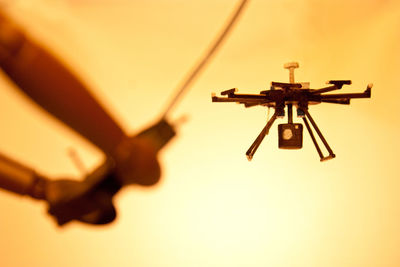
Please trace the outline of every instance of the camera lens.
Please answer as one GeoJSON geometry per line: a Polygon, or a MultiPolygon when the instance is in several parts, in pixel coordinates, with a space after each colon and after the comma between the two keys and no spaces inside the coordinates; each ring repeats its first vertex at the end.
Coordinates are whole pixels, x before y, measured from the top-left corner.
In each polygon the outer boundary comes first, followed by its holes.
{"type": "Polygon", "coordinates": [[[293,133],[292,130],[287,128],[286,130],[285,128],[282,134],[282,136],[284,140],[288,140],[292,138],[293,137],[293,133]]]}

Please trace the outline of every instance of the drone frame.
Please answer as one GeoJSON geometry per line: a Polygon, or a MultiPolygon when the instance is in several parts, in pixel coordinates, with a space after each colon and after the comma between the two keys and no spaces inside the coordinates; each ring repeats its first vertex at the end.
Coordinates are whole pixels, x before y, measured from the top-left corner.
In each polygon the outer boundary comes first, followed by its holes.
{"type": "Polygon", "coordinates": [[[273,124],[278,117],[283,118],[285,115],[285,108],[287,105],[288,111],[288,125],[293,125],[293,104],[297,109],[297,116],[301,117],[311,137],[313,143],[318,153],[321,162],[335,158],[335,155],[316,123],[309,112],[309,105],[323,103],[330,103],[346,105],[350,104],[350,99],[359,98],[371,98],[371,92],[372,84],[368,85],[366,90],[362,93],[326,94],[325,93],[340,89],[345,85],[351,85],[351,80],[332,80],[328,81],[329,86],[318,89],[308,89],[308,83],[294,83],[294,68],[299,67],[297,62],[285,64],[285,68],[289,69],[290,73],[290,83],[272,82],[270,90],[261,91],[260,94],[236,94],[237,89],[235,88],[221,92],[222,97],[212,95],[212,102],[235,102],[243,105],[247,108],[259,105],[274,108],[274,113],[250,147],[246,153],[248,160],[251,160],[264,138],[268,133],[273,124]],[[312,130],[311,125],[325,147],[329,154],[324,156],[312,130]]]}

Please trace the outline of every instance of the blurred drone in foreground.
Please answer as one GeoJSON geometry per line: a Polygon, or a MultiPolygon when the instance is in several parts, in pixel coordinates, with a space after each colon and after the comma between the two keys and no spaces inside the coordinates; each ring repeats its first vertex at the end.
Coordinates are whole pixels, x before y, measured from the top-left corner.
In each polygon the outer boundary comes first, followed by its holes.
{"type": "Polygon", "coordinates": [[[27,195],[47,202],[49,214],[53,216],[60,226],[74,220],[90,224],[106,224],[114,221],[117,213],[112,198],[124,187],[131,184],[151,186],[160,181],[161,169],[157,155],[175,135],[175,126],[168,121],[169,113],[206,65],[221,45],[237,20],[248,0],[241,0],[236,10],[217,39],[211,45],[197,65],[184,78],[177,88],[175,96],[155,123],[134,135],[128,135],[121,126],[95,97],[76,73],[75,73],[41,43],[36,41],[0,9],[0,67],[3,72],[26,97],[97,147],[105,154],[105,161],[81,181],[69,179],[51,179],[18,162],[0,154],[0,188],[22,195],[27,195]]]}
{"type": "Polygon", "coordinates": [[[212,102],[235,102],[243,105],[247,108],[259,105],[276,109],[273,115],[268,121],[266,125],[246,153],[247,158],[251,160],[264,138],[268,133],[272,125],[277,118],[283,118],[285,115],[285,108],[287,105],[288,123],[278,125],[279,143],[279,148],[284,149],[302,149],[303,127],[302,123],[293,123],[293,105],[297,110],[297,116],[303,119],[304,124],[308,131],[319,155],[321,161],[325,161],[334,158],[335,155],[308,111],[309,105],[324,103],[344,104],[346,105],[350,104],[350,99],[355,98],[371,98],[371,92],[372,84],[368,85],[366,90],[362,93],[334,94],[324,94],[328,92],[340,89],[345,85],[351,84],[351,80],[331,80],[327,82],[330,86],[318,89],[309,89],[309,83],[295,83],[294,78],[294,69],[300,67],[297,62],[284,64],[284,68],[289,69],[289,83],[276,82],[272,82],[270,90],[261,91],[260,94],[236,94],[236,88],[220,92],[225,97],[218,97],[212,94],[212,102]],[[308,120],[310,121],[312,126],[324,145],[330,155],[324,156],[313,133],[308,120]]]}

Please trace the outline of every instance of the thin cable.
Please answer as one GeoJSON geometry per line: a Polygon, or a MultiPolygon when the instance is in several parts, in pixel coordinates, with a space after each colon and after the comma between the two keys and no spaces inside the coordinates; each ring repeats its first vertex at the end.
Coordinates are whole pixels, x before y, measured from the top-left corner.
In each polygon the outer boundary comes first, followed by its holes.
{"type": "Polygon", "coordinates": [[[162,119],[165,119],[167,115],[176,104],[183,94],[189,87],[195,79],[200,72],[205,66],[219,47],[230,31],[233,27],[248,0],[242,0],[236,11],[235,11],[226,27],[215,42],[209,49],[208,51],[202,59],[192,71],[187,74],[175,91],[177,92],[165,110],[162,114],[162,119]]]}

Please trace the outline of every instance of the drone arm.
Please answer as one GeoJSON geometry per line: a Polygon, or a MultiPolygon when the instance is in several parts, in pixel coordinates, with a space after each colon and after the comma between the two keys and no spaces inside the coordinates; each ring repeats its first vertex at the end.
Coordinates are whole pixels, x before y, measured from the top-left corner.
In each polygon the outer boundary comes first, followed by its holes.
{"type": "Polygon", "coordinates": [[[119,142],[125,137],[125,134],[118,124],[88,90],[81,80],[57,58],[41,45],[32,40],[17,26],[7,18],[0,14],[0,67],[7,75],[19,88],[22,91],[44,109],[73,129],[106,153],[111,153],[119,142]]]}
{"type": "Polygon", "coordinates": [[[360,98],[370,98],[370,91],[369,93],[363,92],[365,93],[357,93],[339,94],[335,94],[321,95],[321,100],[339,99],[343,99],[360,98]]]}
{"type": "Polygon", "coordinates": [[[35,171],[0,154],[0,187],[7,191],[15,193],[21,195],[28,195],[36,199],[45,199],[45,186],[47,183],[48,179],[36,173],[35,171]]]}
{"type": "Polygon", "coordinates": [[[322,101],[327,100],[349,99],[354,98],[370,98],[371,96],[371,89],[373,85],[371,84],[369,84],[366,89],[363,93],[357,93],[339,94],[332,94],[322,95],[320,96],[322,101]]]}
{"type": "Polygon", "coordinates": [[[324,99],[326,100],[321,100],[321,102],[328,103],[338,104],[342,104],[346,105],[350,104],[350,99],[324,99]]]}
{"type": "Polygon", "coordinates": [[[234,99],[227,97],[220,97],[216,96],[213,92],[212,97],[212,102],[238,102],[236,101],[238,100],[234,99]]]}
{"type": "Polygon", "coordinates": [[[247,108],[254,107],[254,106],[266,104],[267,103],[255,102],[254,103],[246,102],[248,103],[244,102],[239,104],[244,104],[245,108],[247,108]]]}
{"type": "Polygon", "coordinates": [[[168,141],[171,135],[172,127],[164,120],[159,121],[151,130],[139,136],[128,137],[119,125],[89,91],[88,89],[76,75],[41,45],[32,40],[16,25],[2,15],[0,9],[0,67],[19,88],[24,93],[52,115],[70,127],[104,152],[108,158],[112,158],[116,163],[116,170],[118,174],[118,179],[124,184],[136,183],[142,185],[153,185],[160,179],[160,168],[157,158],[157,153],[160,147],[168,141]],[[167,135],[159,136],[155,134],[161,129],[167,135]]]}
{"type": "Polygon", "coordinates": [[[341,89],[343,86],[344,85],[349,85],[351,84],[351,80],[331,80],[326,83],[328,84],[332,84],[332,86],[330,86],[312,91],[312,94],[320,94],[328,92],[335,90],[341,89]]]}
{"type": "Polygon", "coordinates": [[[216,96],[213,92],[212,97],[212,102],[233,102],[246,105],[244,106],[247,107],[251,107],[253,106],[266,104],[271,102],[273,102],[264,95],[246,94],[235,94],[236,88],[232,89],[221,92],[221,95],[228,95],[225,97],[220,97],[216,96]]]}

